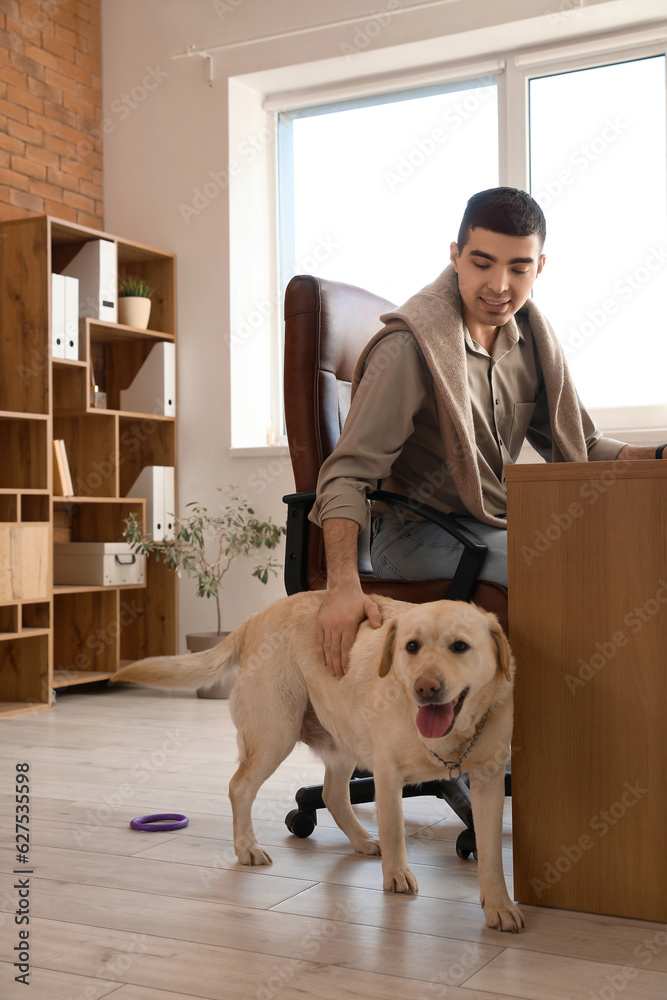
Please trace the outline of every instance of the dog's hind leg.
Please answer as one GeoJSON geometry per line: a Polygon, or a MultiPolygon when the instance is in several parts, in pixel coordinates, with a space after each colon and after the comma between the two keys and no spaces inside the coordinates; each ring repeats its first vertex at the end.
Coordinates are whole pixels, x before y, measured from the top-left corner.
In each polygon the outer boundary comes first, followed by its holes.
{"type": "Polygon", "coordinates": [[[258,844],[252,823],[251,812],[253,803],[260,788],[292,751],[299,737],[300,724],[286,718],[279,719],[276,713],[268,726],[266,714],[256,712],[252,718],[257,720],[257,725],[248,725],[247,717],[239,729],[238,742],[240,753],[240,765],[230,781],[229,792],[233,816],[233,835],[235,852],[240,863],[246,865],[267,865],[273,863],[270,855],[258,844]]]}
{"type": "Polygon", "coordinates": [[[365,855],[378,856],[381,854],[379,841],[373,839],[354,814],[350,800],[349,783],[357,762],[341,756],[339,752],[330,753],[318,751],[325,764],[325,774],[323,786],[323,801],[341,830],[346,834],[355,850],[365,855]]]}

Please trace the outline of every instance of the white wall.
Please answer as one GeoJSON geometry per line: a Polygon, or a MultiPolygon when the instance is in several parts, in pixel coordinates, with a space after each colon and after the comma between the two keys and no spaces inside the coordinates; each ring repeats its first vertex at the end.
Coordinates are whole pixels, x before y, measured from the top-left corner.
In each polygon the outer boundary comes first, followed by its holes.
{"type": "MultiPolygon", "coordinates": [[[[349,81],[495,53],[523,44],[534,46],[665,17],[665,0],[416,0],[215,0],[102,0],[103,88],[104,113],[109,121],[104,151],[105,228],[110,232],[177,253],[179,354],[178,401],[179,505],[195,499],[216,506],[216,487],[236,484],[249,495],[258,514],[284,521],[283,494],[294,488],[287,458],[275,452],[230,457],[230,331],[237,319],[231,316],[230,217],[236,242],[244,209],[237,201],[231,214],[224,175],[235,152],[229,148],[229,100],[249,86],[261,95],[320,85],[330,80],[349,81]],[[188,47],[230,46],[215,54],[215,82],[207,86],[207,61],[197,58],[171,60],[188,47]],[[196,190],[217,176],[210,198],[197,214],[185,219],[179,205],[192,205],[196,190]]],[[[283,592],[281,576],[264,589],[239,562],[231,571],[224,599],[223,627],[230,628],[283,592]]],[[[192,583],[184,580],[180,589],[180,632],[208,630],[215,624],[211,602],[196,599],[192,583]]],[[[234,294],[246,271],[244,249],[234,244],[234,294]]],[[[272,239],[273,220],[265,218],[259,230],[272,239]]]]}

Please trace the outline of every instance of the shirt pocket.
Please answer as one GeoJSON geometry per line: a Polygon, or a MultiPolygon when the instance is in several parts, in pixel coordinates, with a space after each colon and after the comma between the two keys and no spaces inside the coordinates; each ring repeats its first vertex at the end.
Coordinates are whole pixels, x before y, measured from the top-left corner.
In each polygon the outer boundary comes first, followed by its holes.
{"type": "Polygon", "coordinates": [[[534,401],[522,403],[515,403],[513,407],[513,414],[510,432],[508,449],[513,461],[516,460],[526,436],[527,431],[534,412],[536,403],[534,401]]]}

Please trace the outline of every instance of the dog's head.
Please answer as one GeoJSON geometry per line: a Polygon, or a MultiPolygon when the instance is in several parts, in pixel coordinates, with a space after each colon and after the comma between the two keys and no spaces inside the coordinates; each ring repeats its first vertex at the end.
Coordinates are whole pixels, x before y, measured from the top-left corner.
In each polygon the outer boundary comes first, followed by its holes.
{"type": "Polygon", "coordinates": [[[469,730],[512,682],[513,663],[508,642],[496,617],[470,603],[443,601],[413,607],[389,621],[379,668],[380,677],[385,677],[391,672],[415,707],[417,727],[423,737],[438,740],[456,729],[463,733],[469,730]]]}

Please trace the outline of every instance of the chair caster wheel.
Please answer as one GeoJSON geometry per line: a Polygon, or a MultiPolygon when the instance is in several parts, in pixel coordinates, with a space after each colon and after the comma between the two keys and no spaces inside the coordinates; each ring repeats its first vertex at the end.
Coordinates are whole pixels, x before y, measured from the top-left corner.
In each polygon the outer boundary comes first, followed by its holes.
{"type": "Polygon", "coordinates": [[[311,813],[302,811],[298,809],[294,809],[285,817],[285,823],[289,831],[298,838],[304,839],[310,836],[314,830],[316,825],[316,816],[311,813]]]}
{"type": "Polygon", "coordinates": [[[471,853],[476,861],[478,858],[474,831],[467,829],[459,834],[456,843],[456,852],[458,857],[466,861],[471,853]]]}

